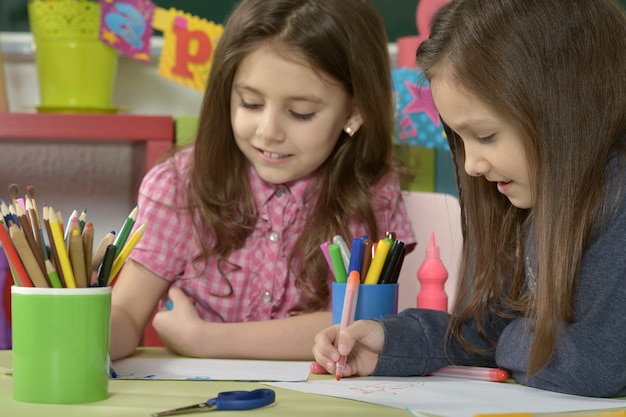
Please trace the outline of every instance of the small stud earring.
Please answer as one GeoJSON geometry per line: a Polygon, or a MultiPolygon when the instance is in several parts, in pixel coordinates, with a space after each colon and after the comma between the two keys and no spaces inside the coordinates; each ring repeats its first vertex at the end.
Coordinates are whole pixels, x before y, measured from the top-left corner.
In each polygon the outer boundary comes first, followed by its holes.
{"type": "Polygon", "coordinates": [[[355,133],[356,133],[352,127],[352,126],[348,125],[350,126],[346,126],[344,130],[348,135],[349,137],[353,137],[355,133]]]}

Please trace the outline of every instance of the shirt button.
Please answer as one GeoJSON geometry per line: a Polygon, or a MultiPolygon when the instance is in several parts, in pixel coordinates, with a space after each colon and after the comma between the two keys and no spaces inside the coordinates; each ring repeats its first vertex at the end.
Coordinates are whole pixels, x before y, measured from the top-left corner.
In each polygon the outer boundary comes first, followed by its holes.
{"type": "Polygon", "coordinates": [[[280,197],[284,196],[284,195],[286,191],[284,187],[281,187],[277,189],[275,195],[280,198],[280,197]]]}
{"type": "Polygon", "coordinates": [[[262,298],[263,302],[267,304],[271,303],[272,299],[272,297],[271,293],[266,291],[266,292],[263,293],[262,298]]]}
{"type": "Polygon", "coordinates": [[[269,237],[269,240],[274,243],[279,241],[280,237],[279,233],[277,232],[272,232],[269,237]]]}

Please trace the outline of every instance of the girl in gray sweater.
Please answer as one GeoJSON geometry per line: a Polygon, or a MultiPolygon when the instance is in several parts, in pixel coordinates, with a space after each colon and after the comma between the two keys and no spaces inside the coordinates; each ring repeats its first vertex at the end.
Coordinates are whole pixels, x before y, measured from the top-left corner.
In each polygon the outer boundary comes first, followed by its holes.
{"type": "Polygon", "coordinates": [[[413,309],[375,321],[358,321],[342,332],[338,349],[334,345],[339,329],[337,325],[318,333],[313,351],[317,361],[333,374],[340,353],[349,357],[343,375],[371,375],[404,376],[425,375],[449,364],[495,366],[507,369],[518,383],[552,391],[596,397],[626,396],[626,16],[615,0],[455,0],[442,8],[433,21],[430,37],[417,48],[417,63],[429,81],[434,100],[446,130],[455,165],[464,232],[462,275],[456,303],[450,313],[413,309]]]}

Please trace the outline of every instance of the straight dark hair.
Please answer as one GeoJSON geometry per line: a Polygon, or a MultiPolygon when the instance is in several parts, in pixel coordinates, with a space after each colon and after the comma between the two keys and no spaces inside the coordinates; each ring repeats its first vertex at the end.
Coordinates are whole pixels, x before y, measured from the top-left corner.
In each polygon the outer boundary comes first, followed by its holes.
{"type": "Polygon", "coordinates": [[[217,45],[201,110],[193,165],[188,186],[190,210],[199,213],[197,224],[198,236],[203,248],[203,256],[217,255],[223,259],[243,245],[256,224],[257,213],[246,172],[248,162],[236,145],[230,122],[230,102],[233,79],[239,64],[246,55],[264,43],[283,48],[287,58],[303,63],[319,73],[321,78],[338,82],[353,99],[364,120],[363,125],[351,139],[343,132],[329,158],[319,169],[308,199],[318,196],[317,202],[305,201],[308,211],[305,230],[298,239],[290,256],[290,268],[295,274],[299,290],[305,294],[305,301],[291,312],[295,313],[326,309],[329,300],[328,267],[318,245],[337,234],[352,239],[348,224],[355,220],[365,226],[371,236],[379,235],[375,214],[369,202],[371,197],[368,190],[393,168],[391,134],[393,127],[393,105],[386,31],[381,17],[369,0],[244,0],[236,8],[226,23],[223,34],[217,45]],[[208,231],[214,239],[207,243],[201,239],[208,231]]]}
{"type": "Polygon", "coordinates": [[[429,80],[445,77],[480,99],[496,113],[515,126],[523,139],[532,182],[533,208],[517,209],[484,178],[467,175],[463,170],[465,156],[463,143],[450,128],[446,128],[456,170],[464,231],[464,259],[461,267],[462,281],[448,332],[466,348],[481,353],[462,338],[461,324],[470,318],[487,338],[483,325],[490,311],[502,316],[519,315],[529,317],[533,336],[527,372],[532,375],[548,364],[555,350],[560,326],[573,320],[573,301],[583,254],[602,216],[611,211],[606,206],[606,166],[611,151],[625,157],[620,140],[626,131],[626,20],[623,9],[613,0],[454,0],[440,10],[433,21],[430,38],[420,45],[416,55],[417,63],[429,80]],[[533,294],[525,290],[524,262],[534,254],[524,253],[524,244],[532,222],[532,246],[536,248],[537,289],[533,294]]]}

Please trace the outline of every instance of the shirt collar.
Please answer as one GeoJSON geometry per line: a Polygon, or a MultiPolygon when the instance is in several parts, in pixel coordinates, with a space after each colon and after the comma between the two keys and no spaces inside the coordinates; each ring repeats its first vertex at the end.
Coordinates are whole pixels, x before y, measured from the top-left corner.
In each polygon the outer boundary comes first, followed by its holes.
{"type": "Polygon", "coordinates": [[[272,184],[265,181],[260,177],[252,165],[248,165],[248,177],[257,207],[261,207],[267,203],[275,194],[278,189],[282,188],[291,194],[298,204],[298,206],[302,206],[305,194],[312,183],[317,173],[314,172],[303,178],[286,184],[272,184]]]}

